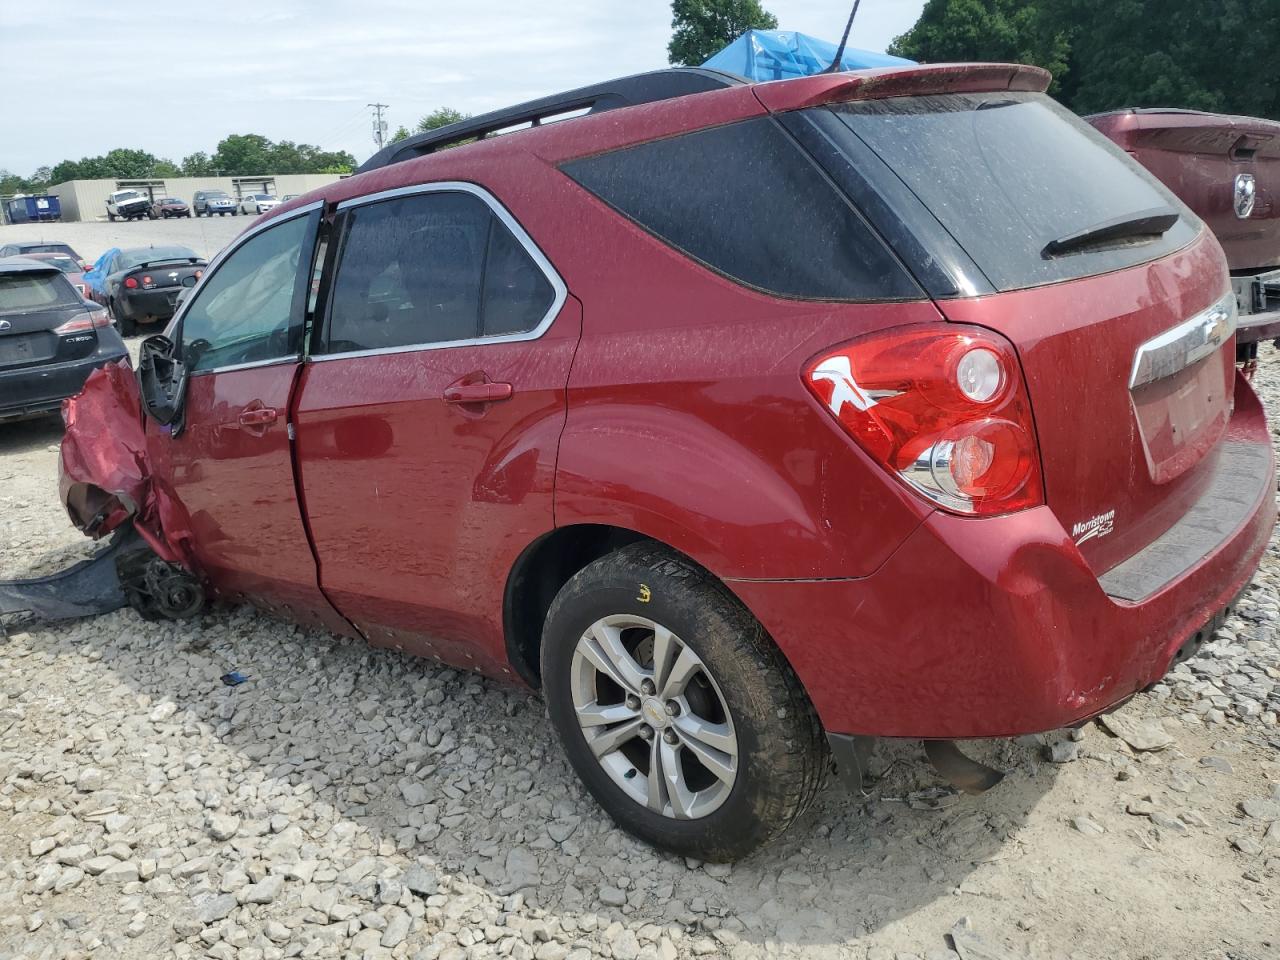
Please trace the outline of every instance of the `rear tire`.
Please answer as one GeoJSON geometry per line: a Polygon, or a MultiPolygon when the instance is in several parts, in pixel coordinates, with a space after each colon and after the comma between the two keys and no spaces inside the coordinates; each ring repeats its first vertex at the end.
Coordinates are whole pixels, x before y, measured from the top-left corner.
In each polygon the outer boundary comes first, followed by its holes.
{"type": "Polygon", "coordinates": [[[119,312],[114,300],[110,300],[108,307],[109,313],[116,321],[121,337],[130,337],[136,335],[136,323],[132,318],[122,317],[119,312]]]}
{"type": "Polygon", "coordinates": [[[540,664],[548,713],[569,760],[586,787],[620,827],[650,844],[679,855],[717,862],[741,858],[785,831],[813,801],[825,774],[827,752],[820,725],[794,672],[758,622],[718,579],[657,544],[630,545],[587,566],[565,585],[552,603],[544,629],[540,664]]]}

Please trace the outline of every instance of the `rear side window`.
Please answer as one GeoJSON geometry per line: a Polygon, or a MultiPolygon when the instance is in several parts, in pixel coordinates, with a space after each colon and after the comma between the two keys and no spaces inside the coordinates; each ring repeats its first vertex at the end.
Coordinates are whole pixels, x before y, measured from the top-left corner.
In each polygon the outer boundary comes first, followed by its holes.
{"type": "Polygon", "coordinates": [[[437,344],[530,333],[542,323],[555,301],[553,285],[520,242],[482,199],[468,192],[432,191],[356,206],[348,212],[331,299],[328,352],[335,353],[437,344]]]}
{"type": "Polygon", "coordinates": [[[19,274],[0,274],[0,313],[20,311],[34,311],[56,306],[76,303],[79,299],[72,287],[61,274],[49,273],[23,273],[19,274]]]}
{"type": "Polygon", "coordinates": [[[1042,94],[999,92],[894,98],[850,103],[828,108],[842,122],[826,129],[860,139],[899,177],[973,260],[997,290],[1007,290],[1108,272],[1162,257],[1186,245],[1198,234],[1199,222],[1168,190],[1095,130],[1042,94]],[[1180,219],[1159,238],[1133,237],[1086,245],[1058,255],[1045,251],[1054,242],[1112,222],[1171,207],[1180,219]]]}
{"type": "Polygon", "coordinates": [[[923,294],[876,235],[815,165],[770,118],[759,118],[703,130],[566,163],[560,168],[572,179],[648,231],[712,269],[750,287],[790,298],[857,301],[917,299],[923,294]]]}

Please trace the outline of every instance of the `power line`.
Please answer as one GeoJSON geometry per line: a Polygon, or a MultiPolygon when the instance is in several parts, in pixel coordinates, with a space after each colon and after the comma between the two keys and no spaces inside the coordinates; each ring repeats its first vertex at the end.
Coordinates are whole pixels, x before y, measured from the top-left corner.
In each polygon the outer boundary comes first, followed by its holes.
{"type": "Polygon", "coordinates": [[[379,150],[383,147],[388,124],[383,120],[382,111],[390,106],[382,103],[371,103],[366,105],[375,111],[375,118],[373,124],[373,138],[379,150]]]}

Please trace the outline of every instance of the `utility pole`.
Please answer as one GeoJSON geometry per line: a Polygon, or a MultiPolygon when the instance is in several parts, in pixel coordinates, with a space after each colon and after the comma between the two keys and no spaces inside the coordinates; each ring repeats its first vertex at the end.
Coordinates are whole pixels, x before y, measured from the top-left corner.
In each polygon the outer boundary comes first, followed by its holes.
{"type": "Polygon", "coordinates": [[[382,111],[390,106],[382,103],[371,103],[366,105],[375,111],[375,117],[373,123],[373,139],[379,149],[383,147],[388,124],[382,119],[382,111]]]}

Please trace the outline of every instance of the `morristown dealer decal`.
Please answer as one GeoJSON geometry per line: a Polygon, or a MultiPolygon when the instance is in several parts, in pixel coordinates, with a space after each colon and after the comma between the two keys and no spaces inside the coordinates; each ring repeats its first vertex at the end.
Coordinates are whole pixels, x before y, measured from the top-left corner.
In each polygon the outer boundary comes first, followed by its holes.
{"type": "Polygon", "coordinates": [[[1077,546],[1088,540],[1105,536],[1112,532],[1114,528],[1115,510],[1113,509],[1104,513],[1096,515],[1084,521],[1078,522],[1073,526],[1071,534],[1077,546]]]}

